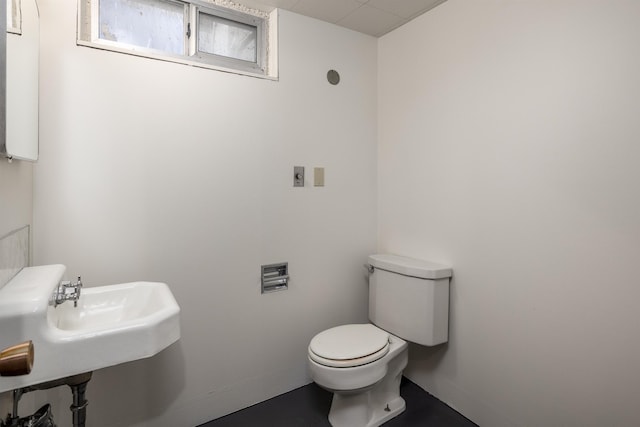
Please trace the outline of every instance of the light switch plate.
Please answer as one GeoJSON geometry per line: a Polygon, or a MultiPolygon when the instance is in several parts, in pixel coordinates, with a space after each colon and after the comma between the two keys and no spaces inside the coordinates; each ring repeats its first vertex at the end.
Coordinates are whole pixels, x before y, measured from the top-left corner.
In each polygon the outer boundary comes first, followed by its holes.
{"type": "Polygon", "coordinates": [[[294,172],[293,176],[294,182],[293,186],[296,187],[304,187],[304,167],[300,166],[294,166],[294,172]]]}
{"type": "Polygon", "coordinates": [[[324,185],[324,168],[322,167],[315,167],[314,170],[314,186],[319,187],[323,187],[324,185]]]}

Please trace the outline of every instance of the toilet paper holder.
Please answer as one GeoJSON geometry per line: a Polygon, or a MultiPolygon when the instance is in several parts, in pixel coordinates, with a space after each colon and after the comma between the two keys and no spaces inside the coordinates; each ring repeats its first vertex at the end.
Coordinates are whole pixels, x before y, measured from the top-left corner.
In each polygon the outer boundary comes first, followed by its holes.
{"type": "Polygon", "coordinates": [[[289,274],[288,273],[288,262],[280,263],[265,265],[261,265],[261,294],[288,289],[289,274]]]}

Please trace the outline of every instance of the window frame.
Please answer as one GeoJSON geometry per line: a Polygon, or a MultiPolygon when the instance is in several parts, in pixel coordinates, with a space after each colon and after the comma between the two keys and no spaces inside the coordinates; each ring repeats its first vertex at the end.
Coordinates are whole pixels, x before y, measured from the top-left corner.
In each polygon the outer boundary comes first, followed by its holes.
{"type": "Polygon", "coordinates": [[[191,32],[192,37],[189,38],[189,55],[202,60],[206,62],[217,63],[224,67],[233,68],[245,71],[264,74],[266,72],[265,65],[266,53],[265,42],[267,38],[265,20],[259,17],[207,3],[206,6],[201,6],[202,2],[194,0],[192,3],[190,21],[197,22],[195,30],[192,25],[191,32]],[[203,52],[199,50],[199,14],[202,13],[214,16],[255,27],[257,31],[256,50],[256,63],[234,58],[203,52]]]}
{"type": "Polygon", "coordinates": [[[77,45],[112,51],[127,54],[222,71],[269,79],[277,80],[277,62],[275,56],[277,49],[269,47],[277,42],[276,32],[277,22],[277,8],[270,13],[262,12],[262,16],[224,7],[204,0],[157,0],[159,1],[183,5],[185,9],[184,28],[191,36],[184,35],[185,45],[184,55],[178,55],[163,51],[108,40],[100,38],[99,29],[99,0],[78,0],[78,14],[77,45]],[[249,61],[198,51],[198,19],[199,13],[204,13],[255,27],[257,28],[256,62],[249,61]]]}

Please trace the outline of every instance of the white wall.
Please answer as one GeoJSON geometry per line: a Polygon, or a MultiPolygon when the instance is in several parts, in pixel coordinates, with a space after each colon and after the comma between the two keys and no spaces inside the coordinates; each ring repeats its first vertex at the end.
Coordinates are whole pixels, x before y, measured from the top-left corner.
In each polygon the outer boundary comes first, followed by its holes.
{"type": "MultiPolygon", "coordinates": [[[[33,175],[33,164],[29,162],[16,160],[10,163],[2,156],[0,156],[0,238],[13,231],[26,225],[32,225],[33,175]]],[[[6,414],[11,408],[10,394],[0,394],[0,414],[6,414]]],[[[0,260],[0,264],[3,264],[9,260],[0,260]]]]}
{"type": "MultiPolygon", "coordinates": [[[[41,156],[35,172],[35,264],[65,263],[69,277],[81,274],[87,286],[142,280],[168,282],[181,307],[182,336],[179,342],[153,358],[96,372],[88,390],[90,426],[193,426],[311,382],[305,368],[309,338],[324,328],[343,322],[366,321],[366,282],[361,264],[376,247],[376,39],[290,13],[280,14],[280,82],[274,82],[75,46],[77,1],[41,0],[41,156]],[[288,261],[292,279],[289,291],[261,295],[259,289],[260,264],[288,261]],[[326,187],[292,188],[293,165],[326,168],[326,187]],[[339,86],[328,85],[325,75],[333,67],[343,76],[339,86]]],[[[66,418],[70,394],[66,389],[46,395],[66,418]]]]}
{"type": "Polygon", "coordinates": [[[5,159],[0,159],[0,237],[18,228],[31,224],[32,218],[33,166],[31,163],[23,161],[14,161],[10,163],[5,159]]]}
{"type": "MultiPolygon", "coordinates": [[[[0,239],[12,231],[24,226],[32,224],[33,167],[31,163],[16,160],[9,164],[6,159],[0,159],[0,239]]],[[[9,394],[0,394],[0,413],[4,414],[11,409],[9,394]]]]}
{"type": "Polygon", "coordinates": [[[639,2],[546,0],[526,1],[481,0],[477,1],[451,0],[379,40],[379,249],[451,264],[453,268],[450,343],[432,349],[412,347],[407,376],[482,426],[630,426],[639,424],[640,344],[638,337],[640,291],[637,268],[640,257],[640,120],[639,2]]]}
{"type": "MultiPolygon", "coordinates": [[[[0,238],[13,231],[26,225],[32,225],[32,205],[33,183],[33,165],[28,162],[15,160],[11,163],[4,159],[0,159],[0,238]]],[[[0,394],[0,414],[6,414],[11,408],[10,394],[0,394]]]]}

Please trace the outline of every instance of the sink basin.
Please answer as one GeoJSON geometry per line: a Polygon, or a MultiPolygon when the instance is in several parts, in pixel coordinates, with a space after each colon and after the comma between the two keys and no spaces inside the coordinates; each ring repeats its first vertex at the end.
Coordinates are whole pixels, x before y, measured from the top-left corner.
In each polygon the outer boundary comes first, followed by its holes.
{"type": "Polygon", "coordinates": [[[31,374],[17,377],[0,377],[0,392],[104,368],[126,362],[153,356],[179,339],[180,335],[179,316],[180,309],[168,286],[164,283],[148,282],[136,282],[96,287],[83,288],[76,308],[71,300],[54,307],[49,304],[49,299],[64,275],[65,267],[60,265],[25,268],[0,290],[0,349],[27,340],[32,340],[35,348],[35,360],[31,374]]]}
{"type": "Polygon", "coordinates": [[[162,315],[163,311],[172,306],[175,302],[167,286],[162,283],[136,282],[114,285],[83,289],[77,308],[70,302],[54,307],[49,305],[48,312],[48,319],[51,325],[62,331],[76,331],[89,332],[120,329],[134,325],[144,319],[162,315]]]}

